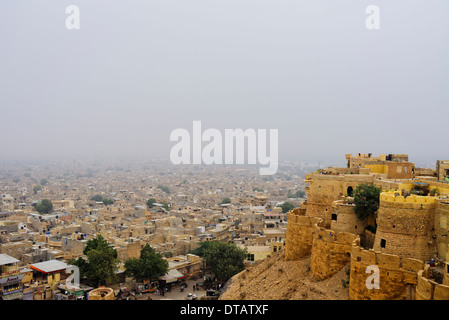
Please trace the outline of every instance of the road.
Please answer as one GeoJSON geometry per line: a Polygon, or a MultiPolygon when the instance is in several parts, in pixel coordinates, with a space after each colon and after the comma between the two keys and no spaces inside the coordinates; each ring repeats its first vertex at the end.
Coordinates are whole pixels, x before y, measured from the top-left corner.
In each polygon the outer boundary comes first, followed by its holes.
{"type": "Polygon", "coordinates": [[[174,286],[171,290],[171,292],[166,292],[164,296],[160,295],[161,294],[157,295],[156,293],[145,293],[141,295],[143,296],[137,296],[137,300],[147,300],[149,296],[153,300],[185,300],[186,296],[190,293],[195,294],[199,297],[206,294],[206,290],[204,290],[201,286],[199,291],[196,291],[198,290],[193,291],[193,284],[196,284],[196,281],[190,280],[188,280],[187,283],[188,287],[183,290],[185,291],[181,292],[180,291],[180,285],[178,285],[174,286]]]}

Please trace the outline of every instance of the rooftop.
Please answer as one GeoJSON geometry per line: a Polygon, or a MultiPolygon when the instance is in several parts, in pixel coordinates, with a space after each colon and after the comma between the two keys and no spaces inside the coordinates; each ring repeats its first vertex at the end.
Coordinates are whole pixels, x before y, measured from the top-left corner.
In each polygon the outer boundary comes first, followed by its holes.
{"type": "Polygon", "coordinates": [[[55,260],[50,260],[48,261],[42,262],[30,265],[32,269],[46,273],[49,273],[66,269],[68,265],[65,263],[61,261],[55,260]]]}
{"type": "Polygon", "coordinates": [[[20,261],[6,254],[0,254],[0,265],[3,265],[15,263],[21,262],[20,261]]]}

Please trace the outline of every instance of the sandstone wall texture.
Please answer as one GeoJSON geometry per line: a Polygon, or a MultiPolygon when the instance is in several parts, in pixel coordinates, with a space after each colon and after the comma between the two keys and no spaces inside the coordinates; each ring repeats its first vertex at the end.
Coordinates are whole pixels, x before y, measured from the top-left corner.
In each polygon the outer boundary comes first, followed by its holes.
{"type": "Polygon", "coordinates": [[[352,244],[356,237],[355,234],[343,232],[338,232],[320,227],[319,225],[315,225],[314,229],[312,250],[311,255],[311,272],[313,277],[318,280],[324,280],[339,272],[343,267],[351,261],[352,244]]]}
{"type": "Polygon", "coordinates": [[[438,201],[436,205],[435,216],[435,232],[437,247],[437,254],[439,258],[445,261],[449,261],[449,235],[448,237],[449,231],[449,200],[445,199],[447,200],[438,201]]]}
{"type": "Polygon", "coordinates": [[[355,205],[351,204],[344,204],[343,201],[335,201],[332,206],[331,225],[331,229],[337,232],[345,232],[352,233],[357,235],[361,235],[365,233],[365,229],[367,225],[367,220],[360,221],[354,211],[355,205]]]}
{"type": "Polygon", "coordinates": [[[410,196],[406,198],[399,196],[395,196],[382,193],[378,212],[377,225],[377,230],[373,249],[379,252],[398,255],[400,257],[414,258],[427,261],[436,255],[436,243],[434,239],[434,228],[435,198],[429,197],[410,196]]]}
{"type": "Polygon", "coordinates": [[[310,256],[313,241],[313,237],[314,225],[321,221],[321,219],[316,217],[310,217],[302,215],[304,212],[298,209],[294,209],[288,213],[288,224],[286,236],[285,255],[286,260],[296,260],[305,257],[310,256]]]}
{"type": "Polygon", "coordinates": [[[416,286],[418,282],[418,273],[424,266],[424,262],[418,259],[402,258],[396,255],[382,253],[364,249],[359,246],[359,239],[355,239],[352,249],[351,262],[349,296],[350,300],[414,300],[415,296],[416,286]],[[377,266],[379,273],[379,289],[374,288],[370,289],[367,285],[367,279],[372,273],[367,273],[368,266],[377,266]]]}
{"type": "Polygon", "coordinates": [[[363,183],[368,184],[373,184],[374,180],[374,175],[359,174],[339,175],[314,174],[310,175],[306,175],[305,184],[306,182],[305,190],[308,195],[306,216],[317,217],[322,218],[326,227],[330,227],[333,202],[337,200],[341,197],[356,189],[357,186],[363,183]]]}
{"type": "Polygon", "coordinates": [[[429,266],[424,266],[426,267],[418,272],[418,283],[416,289],[416,300],[449,300],[449,285],[444,284],[440,284],[430,279],[430,273],[429,266]]]}

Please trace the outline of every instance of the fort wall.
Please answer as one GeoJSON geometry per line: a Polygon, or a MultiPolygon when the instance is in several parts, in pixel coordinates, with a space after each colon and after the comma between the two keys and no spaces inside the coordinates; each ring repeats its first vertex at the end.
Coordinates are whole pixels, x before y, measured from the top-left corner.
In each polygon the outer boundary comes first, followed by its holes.
{"type": "Polygon", "coordinates": [[[354,211],[355,204],[346,204],[341,200],[334,202],[332,207],[331,220],[331,229],[337,232],[347,232],[355,234],[360,235],[364,234],[367,224],[367,220],[360,221],[354,211]]]}
{"type": "Polygon", "coordinates": [[[332,204],[342,196],[348,194],[351,190],[355,190],[357,186],[364,183],[367,184],[373,184],[376,175],[366,174],[348,174],[344,175],[338,174],[315,174],[307,175],[305,181],[306,185],[305,189],[308,195],[307,206],[307,211],[306,215],[312,217],[318,217],[323,219],[326,227],[330,227],[331,219],[332,204]]]}
{"type": "Polygon", "coordinates": [[[408,197],[396,196],[390,192],[383,192],[380,197],[380,202],[377,221],[377,229],[373,249],[380,252],[397,255],[401,257],[414,258],[422,260],[430,260],[436,253],[436,244],[433,238],[434,215],[435,207],[435,197],[421,196],[412,195],[408,197]]]}
{"type": "Polygon", "coordinates": [[[449,199],[437,201],[435,213],[435,229],[437,257],[445,261],[449,261],[449,251],[448,253],[449,247],[449,199]]]}
{"type": "Polygon", "coordinates": [[[288,220],[286,237],[285,254],[286,260],[294,260],[309,256],[310,255],[313,241],[313,237],[314,225],[321,221],[321,219],[317,217],[309,217],[304,215],[305,211],[301,207],[288,212],[288,220]]]}
{"type": "Polygon", "coordinates": [[[324,280],[339,272],[342,268],[350,262],[352,248],[352,244],[356,237],[356,235],[352,233],[342,232],[337,232],[321,227],[320,224],[315,224],[314,228],[312,249],[311,256],[311,272],[314,278],[318,280],[324,280]]]}
{"type": "Polygon", "coordinates": [[[436,256],[446,261],[449,256],[449,200],[441,199],[437,197],[412,195],[405,197],[399,195],[404,187],[408,192],[415,184],[394,180],[382,180],[382,174],[348,174],[339,170],[307,175],[305,180],[308,197],[307,204],[288,213],[287,237],[285,247],[285,256],[288,261],[310,256],[311,273],[316,280],[323,280],[337,273],[350,262],[350,277],[349,296],[351,300],[384,300],[449,299],[449,265],[441,283],[437,283],[419,272],[424,269],[424,262],[436,256]],[[379,209],[377,213],[377,230],[375,234],[366,230],[367,222],[359,221],[354,211],[354,206],[341,200],[341,196],[353,191],[362,183],[377,185],[384,190],[396,190],[381,193],[379,209]],[[370,276],[369,266],[377,267],[379,271],[380,288],[369,289],[366,281],[370,276]]]}
{"type": "Polygon", "coordinates": [[[440,284],[430,278],[430,272],[429,267],[427,264],[424,269],[418,272],[418,283],[416,289],[416,300],[449,300],[449,285],[445,284],[440,284]]]}
{"type": "Polygon", "coordinates": [[[360,238],[355,238],[352,248],[350,276],[349,295],[350,300],[415,300],[415,295],[416,287],[418,283],[418,272],[423,269],[424,265],[423,261],[417,259],[407,258],[401,258],[395,255],[377,252],[371,249],[367,251],[360,246],[360,238]],[[379,289],[373,288],[369,289],[366,284],[368,278],[371,274],[366,272],[368,266],[377,266],[379,270],[379,289]]]}

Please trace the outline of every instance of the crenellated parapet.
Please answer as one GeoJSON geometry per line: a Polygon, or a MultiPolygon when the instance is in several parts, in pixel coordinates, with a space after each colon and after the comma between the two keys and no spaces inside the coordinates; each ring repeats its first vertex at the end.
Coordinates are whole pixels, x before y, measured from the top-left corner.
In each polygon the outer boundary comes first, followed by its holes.
{"type": "Polygon", "coordinates": [[[410,258],[402,258],[396,255],[383,253],[371,249],[367,250],[360,246],[360,239],[356,238],[353,243],[351,257],[351,264],[349,294],[350,300],[414,300],[416,287],[418,280],[418,272],[423,269],[424,263],[422,260],[410,258]],[[379,289],[367,287],[367,279],[371,276],[374,269],[378,269],[379,289]]]}
{"type": "Polygon", "coordinates": [[[352,249],[352,243],[357,237],[355,234],[346,232],[336,232],[333,230],[327,229],[323,227],[319,223],[314,225],[313,242],[311,256],[311,272],[314,278],[318,280],[323,280],[328,278],[340,271],[343,267],[349,263],[352,249]]]}
{"type": "Polygon", "coordinates": [[[434,224],[435,216],[436,198],[428,196],[419,196],[413,195],[406,197],[395,195],[394,192],[385,192],[381,194],[377,220],[377,229],[373,249],[382,253],[395,254],[402,257],[416,258],[422,260],[429,260],[436,255],[436,242],[434,238],[434,224]]]}
{"type": "MultiPolygon", "coordinates": [[[[416,288],[416,300],[449,300],[449,284],[444,282],[439,284],[435,279],[431,279],[431,274],[429,265],[426,265],[423,270],[418,271],[418,284],[416,288]]],[[[447,269],[445,271],[447,276],[447,269]]],[[[446,268],[448,267],[446,263],[446,268]]]]}
{"type": "Polygon", "coordinates": [[[414,209],[420,208],[422,204],[425,205],[434,205],[436,201],[436,197],[430,196],[426,196],[410,195],[406,197],[399,195],[398,192],[390,191],[388,192],[382,192],[380,196],[380,202],[385,201],[391,203],[398,203],[402,207],[414,209]]]}
{"type": "Polygon", "coordinates": [[[311,217],[303,215],[306,212],[300,208],[296,208],[288,213],[288,220],[286,237],[285,254],[286,260],[294,260],[306,257],[310,255],[313,241],[313,226],[322,220],[317,217],[311,217]]]}

